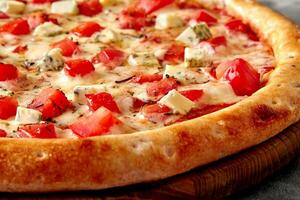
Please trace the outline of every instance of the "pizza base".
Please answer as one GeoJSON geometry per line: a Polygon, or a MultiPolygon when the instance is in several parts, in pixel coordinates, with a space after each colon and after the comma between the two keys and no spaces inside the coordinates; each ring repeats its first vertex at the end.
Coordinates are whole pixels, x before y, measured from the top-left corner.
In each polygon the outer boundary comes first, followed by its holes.
{"type": "Polygon", "coordinates": [[[170,126],[154,130],[123,135],[110,135],[92,138],[47,140],[43,139],[18,139],[0,138],[0,191],[13,192],[40,192],[100,189],[127,185],[135,183],[157,180],[179,174],[201,165],[214,161],[260,143],[275,135],[300,119],[300,31],[294,24],[284,17],[268,8],[253,1],[239,0],[226,0],[226,8],[230,13],[243,19],[247,22],[259,33],[260,37],[266,40],[274,50],[277,65],[277,69],[273,72],[267,85],[250,97],[230,107],[202,117],[170,126]]]}

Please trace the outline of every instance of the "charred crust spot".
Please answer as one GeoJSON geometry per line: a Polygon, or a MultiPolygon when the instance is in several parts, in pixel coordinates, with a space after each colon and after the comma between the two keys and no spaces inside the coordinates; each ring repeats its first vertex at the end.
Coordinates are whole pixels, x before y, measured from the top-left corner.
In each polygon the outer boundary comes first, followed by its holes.
{"type": "Polygon", "coordinates": [[[279,120],[283,118],[288,115],[288,111],[286,110],[281,110],[272,108],[266,105],[259,105],[253,109],[253,113],[254,113],[253,119],[255,124],[268,124],[274,121],[275,120],[279,120]]]}
{"type": "Polygon", "coordinates": [[[84,141],[83,139],[80,145],[80,151],[86,152],[90,152],[92,151],[94,146],[94,142],[93,141],[88,139],[84,139],[84,141]]]}
{"type": "Polygon", "coordinates": [[[178,133],[178,143],[179,155],[183,157],[187,154],[188,154],[189,149],[191,149],[191,146],[192,148],[195,142],[195,139],[188,133],[190,132],[185,131],[181,131],[179,132],[178,133]]]}
{"type": "Polygon", "coordinates": [[[104,144],[101,144],[100,148],[102,153],[103,152],[107,152],[111,150],[112,148],[112,146],[111,145],[107,143],[103,143],[104,144]]]}

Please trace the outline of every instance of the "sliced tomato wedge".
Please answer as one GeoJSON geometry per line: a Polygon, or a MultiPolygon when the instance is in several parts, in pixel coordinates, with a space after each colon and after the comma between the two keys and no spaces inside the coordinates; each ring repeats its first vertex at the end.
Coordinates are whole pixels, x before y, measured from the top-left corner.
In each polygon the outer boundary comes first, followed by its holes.
{"type": "Polygon", "coordinates": [[[51,45],[52,48],[60,48],[62,50],[62,54],[67,57],[71,57],[72,55],[78,51],[79,51],[79,49],[76,43],[71,40],[67,38],[66,38],[62,40],[54,43],[52,44],[51,45]]]}
{"type": "Polygon", "coordinates": [[[215,48],[223,45],[225,46],[227,45],[227,41],[225,37],[223,36],[217,36],[219,37],[212,38],[206,41],[211,45],[211,46],[215,48]]]}
{"type": "Polygon", "coordinates": [[[150,105],[145,105],[142,109],[142,113],[144,117],[153,122],[160,123],[164,121],[168,117],[167,114],[171,112],[171,109],[168,107],[163,105],[157,104],[152,104],[150,105]]]}
{"type": "Polygon", "coordinates": [[[47,88],[42,91],[32,102],[28,107],[28,108],[35,109],[41,112],[44,120],[50,119],[58,116],[62,114],[63,112],[72,107],[72,106],[71,102],[67,99],[63,92],[57,89],[53,88],[47,88]]]}
{"type": "Polygon", "coordinates": [[[226,63],[221,64],[221,67],[226,69],[222,77],[229,82],[233,89],[236,95],[241,96],[247,95],[248,96],[252,95],[252,94],[260,88],[260,74],[257,72],[255,70],[248,62],[242,59],[239,58],[232,61],[224,62],[226,63]]]}
{"type": "Polygon", "coordinates": [[[71,30],[71,32],[79,36],[84,37],[89,37],[95,33],[96,32],[98,32],[102,30],[103,29],[98,23],[94,22],[85,22],[83,23],[71,30]]]}
{"type": "Polygon", "coordinates": [[[38,124],[33,124],[21,126],[18,129],[18,135],[22,138],[37,138],[44,139],[53,138],[57,138],[54,124],[50,123],[42,123],[38,124]]]}
{"type": "Polygon", "coordinates": [[[16,111],[18,106],[18,103],[16,99],[12,97],[6,96],[0,96],[0,119],[6,120],[7,119],[16,115],[16,111]]]}
{"type": "Polygon", "coordinates": [[[103,8],[102,5],[101,5],[99,0],[85,0],[87,1],[82,1],[78,6],[80,14],[87,16],[93,16],[98,14],[102,12],[103,8]]]}
{"type": "Polygon", "coordinates": [[[4,81],[17,79],[18,77],[18,70],[14,65],[10,64],[8,64],[0,63],[0,81],[4,81]]]}
{"type": "Polygon", "coordinates": [[[117,104],[111,94],[104,92],[96,94],[86,94],[85,97],[86,95],[88,105],[91,110],[95,111],[101,107],[104,107],[108,109],[113,112],[120,113],[120,110],[117,104]]]}
{"type": "Polygon", "coordinates": [[[257,36],[250,27],[246,24],[245,24],[240,20],[232,20],[228,22],[224,25],[230,30],[236,32],[238,32],[246,34],[249,38],[250,39],[254,41],[258,41],[258,37],[257,36]]]}
{"type": "Polygon", "coordinates": [[[23,19],[14,19],[0,26],[0,32],[4,32],[9,33],[15,35],[25,35],[30,33],[30,28],[28,23],[27,20],[23,19]]]}
{"type": "Polygon", "coordinates": [[[27,45],[20,45],[16,47],[13,51],[13,53],[24,54],[28,49],[27,45]]]}
{"type": "Polygon", "coordinates": [[[180,91],[180,95],[181,94],[187,98],[192,101],[197,101],[202,97],[204,93],[203,94],[203,90],[186,90],[184,91],[180,91]]]}
{"type": "Polygon", "coordinates": [[[199,22],[204,22],[209,26],[215,25],[218,21],[216,18],[207,12],[203,10],[201,10],[198,15],[196,19],[198,23],[199,22]]]}
{"type": "Polygon", "coordinates": [[[146,14],[149,14],[166,6],[171,4],[176,1],[174,0],[139,0],[136,6],[136,9],[139,9],[145,11],[146,14]]]}
{"type": "Polygon", "coordinates": [[[137,76],[132,79],[131,82],[142,84],[147,82],[151,82],[158,81],[162,80],[163,76],[159,74],[143,74],[138,76],[137,76]]]}
{"type": "Polygon", "coordinates": [[[164,55],[163,60],[164,61],[169,64],[177,64],[183,61],[184,59],[184,54],[185,46],[180,44],[172,44],[168,49],[164,55]]]}
{"type": "Polygon", "coordinates": [[[65,64],[64,69],[67,74],[73,77],[78,76],[83,76],[88,74],[94,71],[95,71],[95,69],[93,65],[90,61],[83,59],[76,59],[72,60],[69,60],[65,62],[65,64]]]}
{"type": "Polygon", "coordinates": [[[79,119],[69,126],[73,133],[77,135],[82,138],[103,135],[108,133],[111,127],[118,123],[119,123],[118,119],[114,117],[113,113],[109,110],[103,107],[97,110],[92,114],[88,116],[79,118],[79,119]]]}
{"type": "Polygon", "coordinates": [[[148,83],[146,90],[148,95],[151,97],[160,97],[166,94],[170,91],[174,89],[177,89],[178,85],[178,83],[176,79],[172,78],[166,78],[159,81],[151,82],[153,83],[148,83]]]}
{"type": "Polygon", "coordinates": [[[7,132],[5,130],[1,129],[0,130],[0,137],[6,137],[7,136],[7,132]]]}
{"type": "Polygon", "coordinates": [[[120,50],[109,48],[107,49],[105,49],[100,52],[95,56],[92,59],[93,64],[102,63],[106,66],[110,68],[113,68],[120,65],[126,60],[126,56],[124,52],[120,50]]]}
{"type": "Polygon", "coordinates": [[[137,98],[133,97],[133,106],[132,104],[133,111],[137,111],[141,108],[146,104],[145,102],[137,98]]]}
{"type": "Polygon", "coordinates": [[[0,11],[0,19],[8,19],[10,17],[5,13],[0,11]]]}

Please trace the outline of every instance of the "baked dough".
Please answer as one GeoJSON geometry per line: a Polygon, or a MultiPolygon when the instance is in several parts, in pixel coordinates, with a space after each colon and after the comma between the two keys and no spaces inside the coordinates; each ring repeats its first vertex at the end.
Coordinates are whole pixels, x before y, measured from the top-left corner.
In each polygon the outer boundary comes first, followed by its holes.
{"type": "MultiPolygon", "coordinates": [[[[153,130],[121,135],[108,135],[94,138],[76,139],[20,139],[0,138],[0,191],[15,192],[39,192],[100,189],[126,185],[136,183],[157,180],[179,174],[201,165],[214,161],[260,143],[275,135],[300,119],[300,32],[298,27],[283,16],[260,4],[249,0],[225,0],[225,8],[233,15],[241,18],[252,26],[262,39],[266,40],[273,49],[276,60],[276,70],[272,73],[267,85],[250,97],[232,106],[196,119],[153,130]]],[[[200,2],[206,7],[206,0],[200,2]]]]}

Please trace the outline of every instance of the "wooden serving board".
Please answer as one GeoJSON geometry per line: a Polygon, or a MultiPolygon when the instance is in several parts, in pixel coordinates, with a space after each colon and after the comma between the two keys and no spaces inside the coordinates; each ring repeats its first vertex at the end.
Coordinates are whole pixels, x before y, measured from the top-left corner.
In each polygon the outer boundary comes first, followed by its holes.
{"type": "Polygon", "coordinates": [[[184,174],[180,175],[158,182],[141,184],[125,187],[106,190],[78,192],[60,193],[49,194],[29,195],[20,194],[16,195],[12,194],[4,194],[5,198],[12,197],[24,199],[39,199],[43,198],[52,199],[71,199],[86,200],[91,199],[95,200],[106,199],[122,200],[131,199],[156,199],[160,200],[177,199],[219,199],[257,184],[288,164],[291,161],[299,155],[300,151],[300,121],[283,131],[283,132],[267,141],[253,148],[203,167],[198,168],[184,174]]]}

